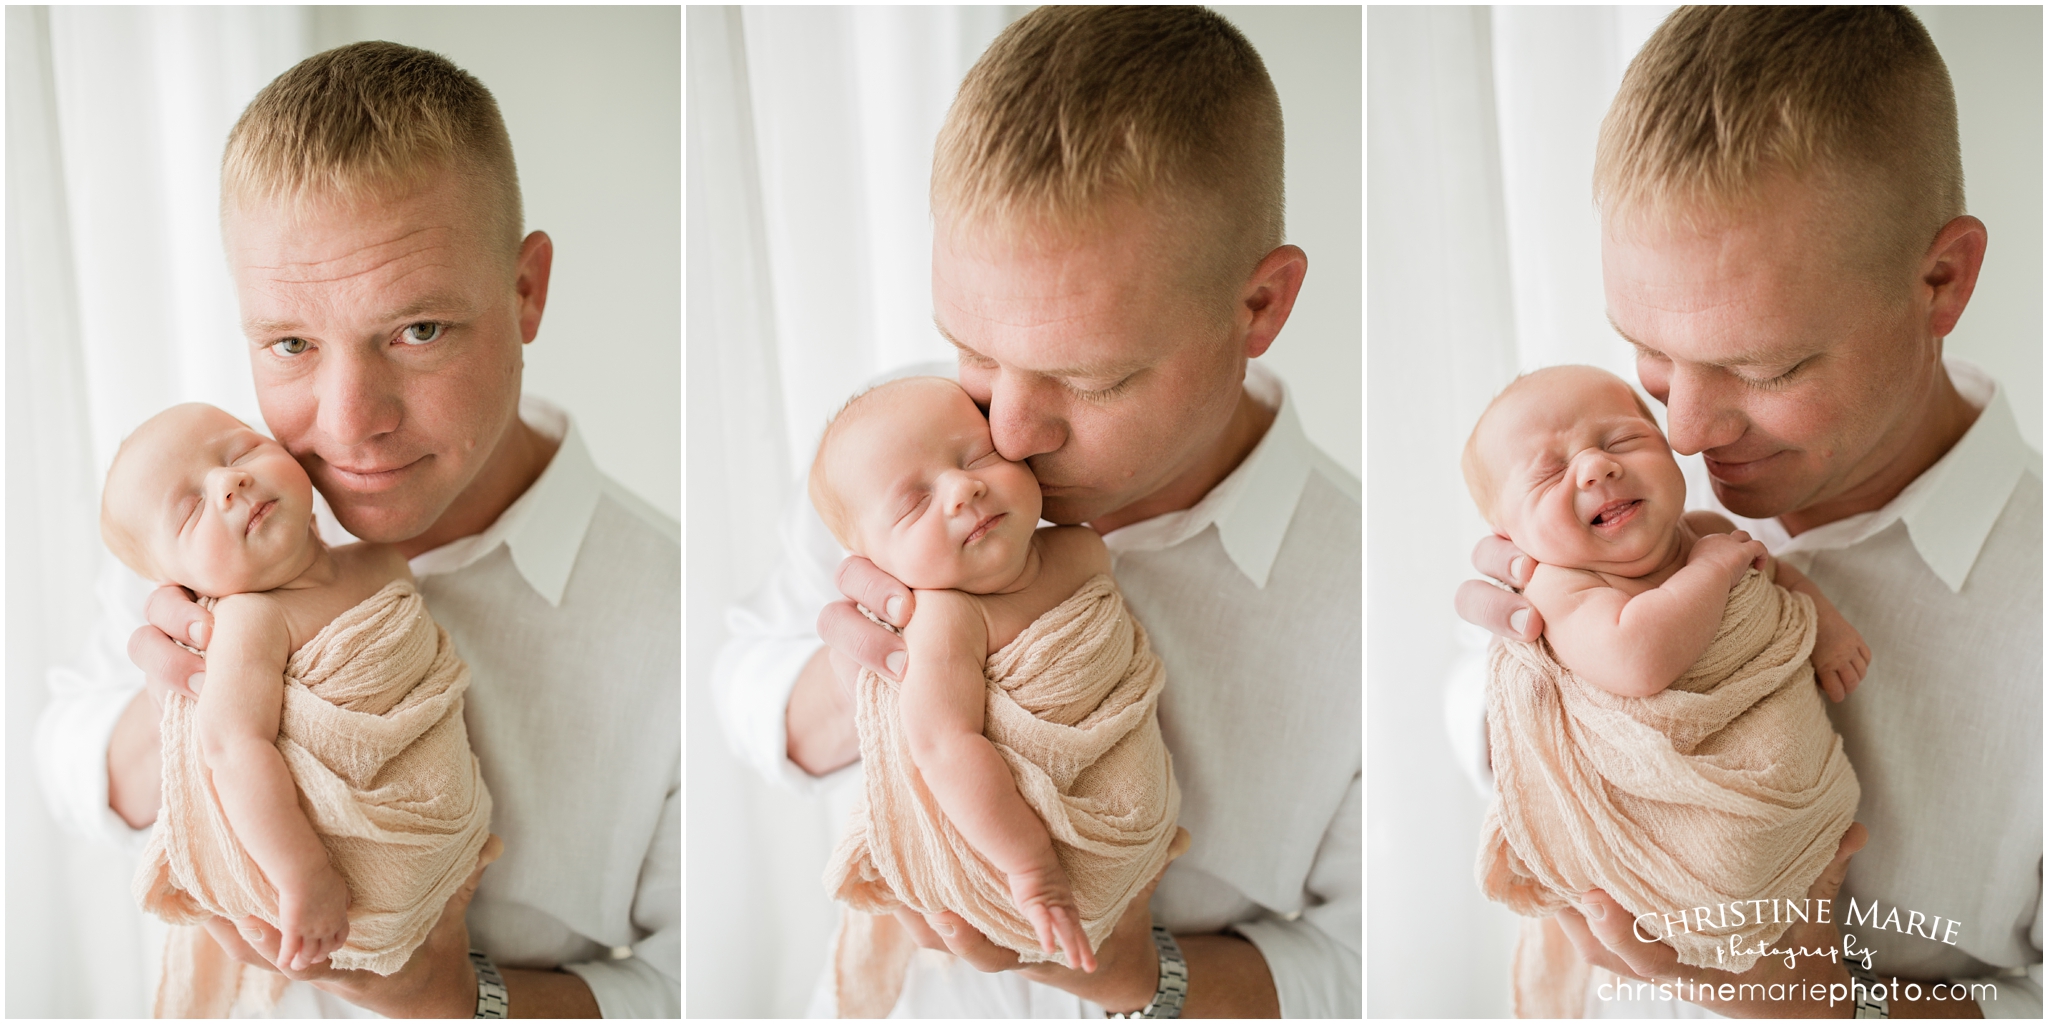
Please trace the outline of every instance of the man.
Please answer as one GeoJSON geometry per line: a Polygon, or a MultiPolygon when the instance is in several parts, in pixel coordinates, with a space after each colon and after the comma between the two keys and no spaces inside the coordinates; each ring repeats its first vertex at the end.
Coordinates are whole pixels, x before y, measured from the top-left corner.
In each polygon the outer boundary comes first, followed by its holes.
{"type": "MultiPolygon", "coordinates": [[[[471,669],[465,721],[494,803],[503,857],[451,901],[433,932],[399,973],[296,970],[278,1010],[295,1015],[471,1016],[509,1008],[522,1016],[679,1015],[679,549],[676,525],[600,474],[564,413],[520,395],[522,349],[538,335],[553,257],[547,234],[524,232],[513,152],[494,101],[481,83],[437,55],[391,43],[358,43],[308,58],[260,92],[231,133],[221,181],[223,229],[265,423],[306,469],[344,530],[406,553],[423,595],[471,669]]],[[[202,689],[205,665],[170,638],[204,649],[212,621],[182,590],[158,589],[126,647],[141,674],[102,662],[86,674],[61,673],[38,742],[64,818],[145,828],[158,813],[157,712],[167,693],[202,689]]],[[[236,960],[274,971],[277,931],[253,918],[209,923],[207,931],[236,960]]],[[[140,580],[111,600],[109,633],[142,606],[140,580]]]]}
{"type": "MultiPolygon", "coordinates": [[[[1873,647],[1871,670],[1856,694],[1829,710],[1863,786],[1857,826],[1809,896],[1883,907],[1875,921],[1857,921],[1857,946],[1875,950],[1873,969],[1853,977],[1898,1016],[2040,1015],[2041,469],[1997,387],[1976,368],[1942,356],[1942,342],[1966,308],[1985,254],[1986,227],[1965,212],[1955,106],[1946,70],[1924,29],[1904,8],[1684,8],[1665,22],[1631,65],[1602,130],[1596,174],[1609,319],[1635,349],[1643,388],[1668,407],[1668,438],[1679,453],[1702,453],[1716,503],[1820,584],[1873,647]],[[1936,914],[1957,926],[1934,935],[1925,925],[1936,914]],[[1894,907],[1921,928],[1884,924],[1894,907]]],[[[1630,934],[1630,913],[1596,890],[1557,919],[1583,958],[1622,977],[1663,982],[1850,983],[1850,967],[1822,956],[1766,960],[1744,977],[1678,966],[1670,948],[1630,934]]],[[[1459,594],[1460,615],[1505,636],[1532,640],[1544,624],[1521,598],[1473,580],[1459,594]]],[[[1848,1003],[1748,994],[1702,996],[1690,987],[1680,994],[1720,1013],[1741,1016],[1847,1014],[1848,1003]]],[[[1530,578],[1529,559],[1492,537],[1473,554],[1480,570],[1515,585],[1530,578]]],[[[1831,923],[1795,925],[1778,946],[1837,949],[1851,905],[1842,901],[1831,923]]],[[[1660,1011],[1613,988],[1588,994],[1588,1012],[1628,1015],[1660,1011]]]]}
{"type": "MultiPolygon", "coordinates": [[[[1282,243],[1280,107],[1259,57],[1227,21],[1199,8],[1041,8],[1007,28],[967,76],[939,139],[933,179],[935,320],[959,352],[959,381],[987,414],[998,451],[1033,467],[1052,522],[1086,523],[1104,535],[1123,591],[1168,668],[1160,714],[1194,847],[1165,871],[1152,900],[1134,899],[1088,975],[1046,965],[1024,967],[951,914],[903,918],[924,945],[958,957],[917,957],[895,1012],[913,1016],[1082,1016],[1166,1006],[1173,958],[1185,957],[1187,1016],[1356,1016],[1359,1012],[1359,507],[1356,481],[1308,444],[1278,382],[1246,362],[1266,351],[1287,319],[1307,266],[1302,250],[1282,243]],[[1151,937],[1155,919],[1178,936],[1179,955],[1151,937]]],[[[737,635],[718,662],[720,708],[737,751],[766,774],[800,784],[859,758],[848,689],[857,664],[895,676],[903,645],[854,609],[856,600],[899,624],[916,614],[914,594],[860,558],[845,560],[807,504],[770,588],[731,617],[737,635]]]]}

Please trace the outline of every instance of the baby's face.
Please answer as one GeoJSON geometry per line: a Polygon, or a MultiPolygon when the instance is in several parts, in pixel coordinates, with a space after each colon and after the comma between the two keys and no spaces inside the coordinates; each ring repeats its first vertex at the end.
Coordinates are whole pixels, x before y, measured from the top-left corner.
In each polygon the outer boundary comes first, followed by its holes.
{"type": "Polygon", "coordinates": [[[157,576],[209,596],[266,591],[290,581],[306,568],[318,546],[312,531],[312,488],[307,474],[283,447],[215,407],[193,404],[168,409],[136,430],[107,483],[108,512],[124,526],[157,576]]]}
{"type": "Polygon", "coordinates": [[[1024,464],[1006,461],[997,453],[986,421],[964,391],[949,381],[930,379],[906,384],[874,397],[833,443],[825,470],[847,512],[848,530],[861,552],[883,570],[913,588],[989,593],[1007,584],[1022,570],[1043,503],[1035,478],[1024,464]]]}
{"type": "Polygon", "coordinates": [[[1617,378],[1590,368],[1570,367],[1547,372],[1503,397],[1490,415],[1480,442],[1495,485],[1494,520],[1520,549],[1543,563],[1637,577],[1654,570],[1677,540],[1685,493],[1684,479],[1662,434],[1640,409],[1627,385],[1617,378]]]}

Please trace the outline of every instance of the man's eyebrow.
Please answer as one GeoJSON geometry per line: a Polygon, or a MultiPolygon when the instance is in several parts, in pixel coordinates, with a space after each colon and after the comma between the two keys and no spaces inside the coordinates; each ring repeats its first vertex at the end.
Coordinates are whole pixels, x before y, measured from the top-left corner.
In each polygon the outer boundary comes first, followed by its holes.
{"type": "MultiPolygon", "coordinates": [[[[429,295],[415,300],[381,314],[376,323],[385,323],[412,319],[427,313],[443,313],[459,318],[468,318],[475,315],[475,308],[465,300],[455,295],[429,295]]],[[[303,329],[304,324],[299,320],[253,317],[243,320],[245,331],[252,334],[287,333],[303,329]]]]}

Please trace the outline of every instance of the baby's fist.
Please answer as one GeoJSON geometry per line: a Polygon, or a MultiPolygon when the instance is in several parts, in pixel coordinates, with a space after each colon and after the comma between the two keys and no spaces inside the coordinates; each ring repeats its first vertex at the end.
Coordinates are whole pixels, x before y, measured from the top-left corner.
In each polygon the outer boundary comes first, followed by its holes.
{"type": "Polygon", "coordinates": [[[1763,569],[1769,554],[1762,543],[1752,538],[1745,531],[1738,530],[1725,534],[1706,534],[1696,541],[1689,561],[1701,561],[1727,571],[1731,590],[1739,582],[1750,568],[1763,569]]]}

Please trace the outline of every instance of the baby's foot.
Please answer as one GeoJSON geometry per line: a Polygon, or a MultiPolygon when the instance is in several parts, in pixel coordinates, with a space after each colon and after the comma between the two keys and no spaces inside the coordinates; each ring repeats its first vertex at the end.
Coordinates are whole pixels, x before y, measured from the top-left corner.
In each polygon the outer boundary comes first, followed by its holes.
{"type": "Polygon", "coordinates": [[[1013,899],[1019,910],[1034,927],[1044,952],[1051,955],[1056,953],[1055,944],[1065,951],[1068,966],[1087,972],[1094,972],[1096,962],[1081,923],[1081,919],[1066,875],[1055,861],[1046,867],[1013,873],[1008,876],[1013,899]]]}
{"type": "Polygon", "coordinates": [[[279,929],[281,937],[277,961],[279,967],[301,971],[323,962],[346,942],[349,926],[346,913],[349,900],[347,886],[337,872],[329,867],[300,884],[279,887],[279,929]]]}

